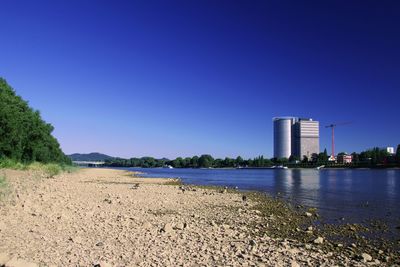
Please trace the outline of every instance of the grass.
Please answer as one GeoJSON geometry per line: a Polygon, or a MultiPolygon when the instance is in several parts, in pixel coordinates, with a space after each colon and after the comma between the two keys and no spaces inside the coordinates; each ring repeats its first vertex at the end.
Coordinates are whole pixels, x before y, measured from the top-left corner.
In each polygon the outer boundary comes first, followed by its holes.
{"type": "Polygon", "coordinates": [[[5,176],[0,176],[0,200],[4,199],[7,195],[9,192],[9,186],[7,180],[5,176]]]}
{"type": "Polygon", "coordinates": [[[5,168],[3,169],[25,170],[29,170],[36,171],[44,173],[46,177],[50,178],[55,176],[63,172],[66,172],[71,173],[77,171],[79,168],[73,166],[67,165],[63,165],[55,163],[42,163],[36,162],[24,164],[20,162],[10,159],[4,158],[0,160],[0,169],[5,168]]]}
{"type": "Polygon", "coordinates": [[[26,168],[26,165],[12,159],[4,158],[3,157],[0,161],[0,168],[4,168],[11,169],[21,170],[26,168]]]}

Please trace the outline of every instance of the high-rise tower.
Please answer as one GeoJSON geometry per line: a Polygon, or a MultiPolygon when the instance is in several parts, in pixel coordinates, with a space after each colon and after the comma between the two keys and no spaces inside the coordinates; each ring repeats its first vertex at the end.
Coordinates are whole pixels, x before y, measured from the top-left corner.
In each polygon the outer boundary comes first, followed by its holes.
{"type": "Polygon", "coordinates": [[[293,117],[279,117],[273,118],[274,130],[274,158],[289,158],[292,152],[292,128],[295,118],[293,117]]]}
{"type": "Polygon", "coordinates": [[[313,153],[319,154],[319,122],[308,118],[286,117],[277,117],[273,118],[274,130],[274,158],[288,158],[292,155],[302,159],[305,155],[310,159],[313,153]]]}
{"type": "Polygon", "coordinates": [[[300,159],[301,159],[305,156],[310,160],[313,153],[319,154],[319,122],[308,118],[307,119],[299,118],[294,125],[294,142],[295,146],[292,150],[292,154],[300,159]]]}

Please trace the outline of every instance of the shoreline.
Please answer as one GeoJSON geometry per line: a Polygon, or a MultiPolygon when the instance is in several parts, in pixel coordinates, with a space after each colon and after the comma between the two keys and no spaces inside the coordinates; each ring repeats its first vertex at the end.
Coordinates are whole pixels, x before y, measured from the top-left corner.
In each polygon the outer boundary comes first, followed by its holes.
{"type": "Polygon", "coordinates": [[[132,172],[112,169],[99,168],[97,169],[83,169],[71,174],[62,173],[53,179],[38,179],[35,174],[21,171],[3,171],[14,191],[10,196],[9,202],[0,204],[0,235],[4,241],[0,246],[0,266],[2,257],[14,258],[48,266],[52,264],[61,265],[79,264],[86,266],[95,262],[103,262],[102,266],[124,265],[129,266],[146,266],[151,264],[196,265],[227,265],[231,264],[282,265],[296,266],[301,265],[342,264],[356,266],[363,266],[367,264],[384,264],[387,256],[391,262],[390,252],[384,251],[382,255],[370,251],[371,260],[358,249],[353,248],[352,255],[347,253],[346,245],[341,249],[323,237],[324,233],[316,229],[309,230],[316,213],[308,210],[310,217],[303,210],[293,211],[282,201],[252,193],[245,193],[234,190],[225,190],[219,187],[208,187],[181,185],[174,179],[132,177],[132,172]],[[25,236],[25,240],[16,239],[15,236],[25,236]],[[303,236],[303,241],[299,241],[298,236],[303,236]],[[242,196],[247,196],[245,202],[242,196]]]}
{"type": "MultiPolygon", "coordinates": [[[[350,250],[345,252],[348,257],[354,257],[355,253],[363,251],[381,256],[380,259],[387,262],[390,257],[382,255],[383,250],[391,252],[391,247],[398,247],[399,253],[390,255],[399,259],[395,264],[400,264],[400,240],[396,239],[400,236],[396,233],[389,240],[381,239],[382,236],[388,236],[387,233],[389,226],[388,222],[382,219],[373,218],[367,221],[359,222],[351,222],[326,220],[326,218],[321,218],[316,208],[310,206],[308,207],[296,205],[293,201],[280,195],[273,196],[268,192],[256,190],[243,190],[214,185],[185,184],[180,178],[176,178],[185,186],[196,188],[205,188],[219,192],[228,191],[232,193],[245,195],[249,198],[257,199],[257,205],[262,205],[267,202],[271,205],[272,201],[279,203],[283,207],[293,207],[288,209],[284,220],[292,221],[294,217],[303,218],[307,214],[313,214],[307,219],[299,219],[297,225],[293,226],[288,230],[297,233],[288,235],[287,231],[284,233],[279,229],[280,225],[271,227],[277,227],[278,231],[275,231],[275,237],[284,239],[291,238],[304,243],[311,242],[313,238],[317,238],[316,234],[322,235],[325,239],[328,235],[330,240],[333,235],[335,240],[325,248],[328,253],[347,246],[350,250]],[[373,243],[374,249],[370,248],[373,243]],[[303,229],[299,230],[298,226],[303,229]],[[381,253],[376,254],[377,251],[381,253]]],[[[264,214],[264,217],[270,217],[270,214],[264,214]]],[[[394,231],[399,228],[392,225],[394,231]]],[[[149,180],[154,178],[147,177],[149,180]]]]}
{"type": "MultiPolygon", "coordinates": [[[[233,167],[219,168],[173,168],[176,169],[191,169],[212,170],[282,170],[301,169],[299,170],[315,169],[315,171],[318,166],[314,167],[289,167],[286,169],[277,168],[269,167],[249,167],[237,168],[233,167]]],[[[360,170],[358,169],[377,170],[400,170],[400,167],[344,167],[340,166],[342,167],[324,167],[317,170],[332,169],[348,169],[350,170],[355,169],[360,170]]],[[[107,169],[122,168],[127,168],[148,169],[166,169],[168,168],[158,167],[151,167],[147,168],[143,167],[125,167],[109,166],[105,166],[103,167],[98,167],[101,168],[107,169]]]]}

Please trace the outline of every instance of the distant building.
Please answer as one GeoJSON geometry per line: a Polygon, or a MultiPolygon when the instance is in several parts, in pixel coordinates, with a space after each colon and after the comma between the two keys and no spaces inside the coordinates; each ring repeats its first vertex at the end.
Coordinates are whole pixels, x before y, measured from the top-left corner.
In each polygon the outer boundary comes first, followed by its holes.
{"type": "Polygon", "coordinates": [[[295,119],[294,117],[280,117],[276,118],[273,118],[274,132],[274,158],[289,158],[292,154],[292,127],[294,123],[295,119]]]}
{"type": "Polygon", "coordinates": [[[319,154],[319,122],[308,118],[284,117],[278,117],[273,119],[274,127],[274,157],[279,158],[288,158],[292,155],[297,157],[301,160],[305,155],[309,160],[314,153],[319,154]]]}
{"type": "Polygon", "coordinates": [[[292,155],[299,157],[300,159],[306,156],[310,160],[313,153],[318,154],[319,152],[319,122],[311,119],[304,119],[300,118],[295,122],[294,127],[294,135],[295,139],[294,144],[292,151],[292,155]]]}
{"type": "Polygon", "coordinates": [[[385,147],[382,149],[386,150],[389,154],[395,154],[395,152],[394,147],[385,147]]]}
{"type": "Polygon", "coordinates": [[[341,154],[337,156],[337,162],[343,164],[348,164],[352,163],[352,155],[345,154],[341,154]]]}

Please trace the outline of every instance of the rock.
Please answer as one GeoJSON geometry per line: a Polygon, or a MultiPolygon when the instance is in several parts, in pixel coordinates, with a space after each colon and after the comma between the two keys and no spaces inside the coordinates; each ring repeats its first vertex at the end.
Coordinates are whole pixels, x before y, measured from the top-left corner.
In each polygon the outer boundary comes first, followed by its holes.
{"type": "Polygon", "coordinates": [[[169,233],[173,232],[173,228],[171,224],[170,223],[166,223],[162,229],[161,228],[161,232],[168,233],[169,233]]]}
{"type": "Polygon", "coordinates": [[[316,238],[313,242],[313,243],[318,244],[322,244],[324,241],[325,240],[321,237],[316,238]]]}
{"type": "Polygon", "coordinates": [[[305,216],[308,217],[312,217],[312,213],[308,212],[305,212],[305,216]]]}
{"type": "Polygon", "coordinates": [[[368,262],[372,261],[372,256],[370,256],[370,255],[366,253],[362,253],[361,256],[363,260],[363,262],[368,262]]]}
{"type": "Polygon", "coordinates": [[[339,243],[338,245],[337,243],[337,247],[343,247],[343,244],[339,243]]]}
{"type": "Polygon", "coordinates": [[[10,260],[10,256],[8,254],[4,253],[0,253],[0,266],[6,265],[4,264],[10,260]]]}
{"type": "Polygon", "coordinates": [[[307,229],[307,231],[313,231],[313,227],[311,226],[310,225],[307,229]]]}
{"type": "Polygon", "coordinates": [[[237,257],[240,258],[244,259],[245,257],[246,256],[242,253],[237,254],[237,257]]]}
{"type": "Polygon", "coordinates": [[[152,224],[148,222],[144,222],[142,226],[144,230],[145,229],[147,230],[151,228],[152,228],[152,224]]]}
{"type": "Polygon", "coordinates": [[[186,228],[187,224],[185,223],[180,223],[176,224],[174,228],[178,230],[184,230],[186,228]]]}
{"type": "Polygon", "coordinates": [[[230,226],[226,224],[222,224],[221,227],[225,230],[231,229],[230,228],[230,226]]]}
{"type": "Polygon", "coordinates": [[[102,262],[104,261],[97,263],[93,264],[93,267],[112,267],[112,265],[106,262],[102,262]]]}
{"type": "Polygon", "coordinates": [[[300,265],[295,261],[291,261],[290,266],[293,267],[300,267],[300,265]]]}
{"type": "Polygon", "coordinates": [[[35,263],[26,261],[22,259],[18,259],[15,257],[13,258],[7,262],[5,264],[6,267],[38,267],[40,266],[35,263]]]}

